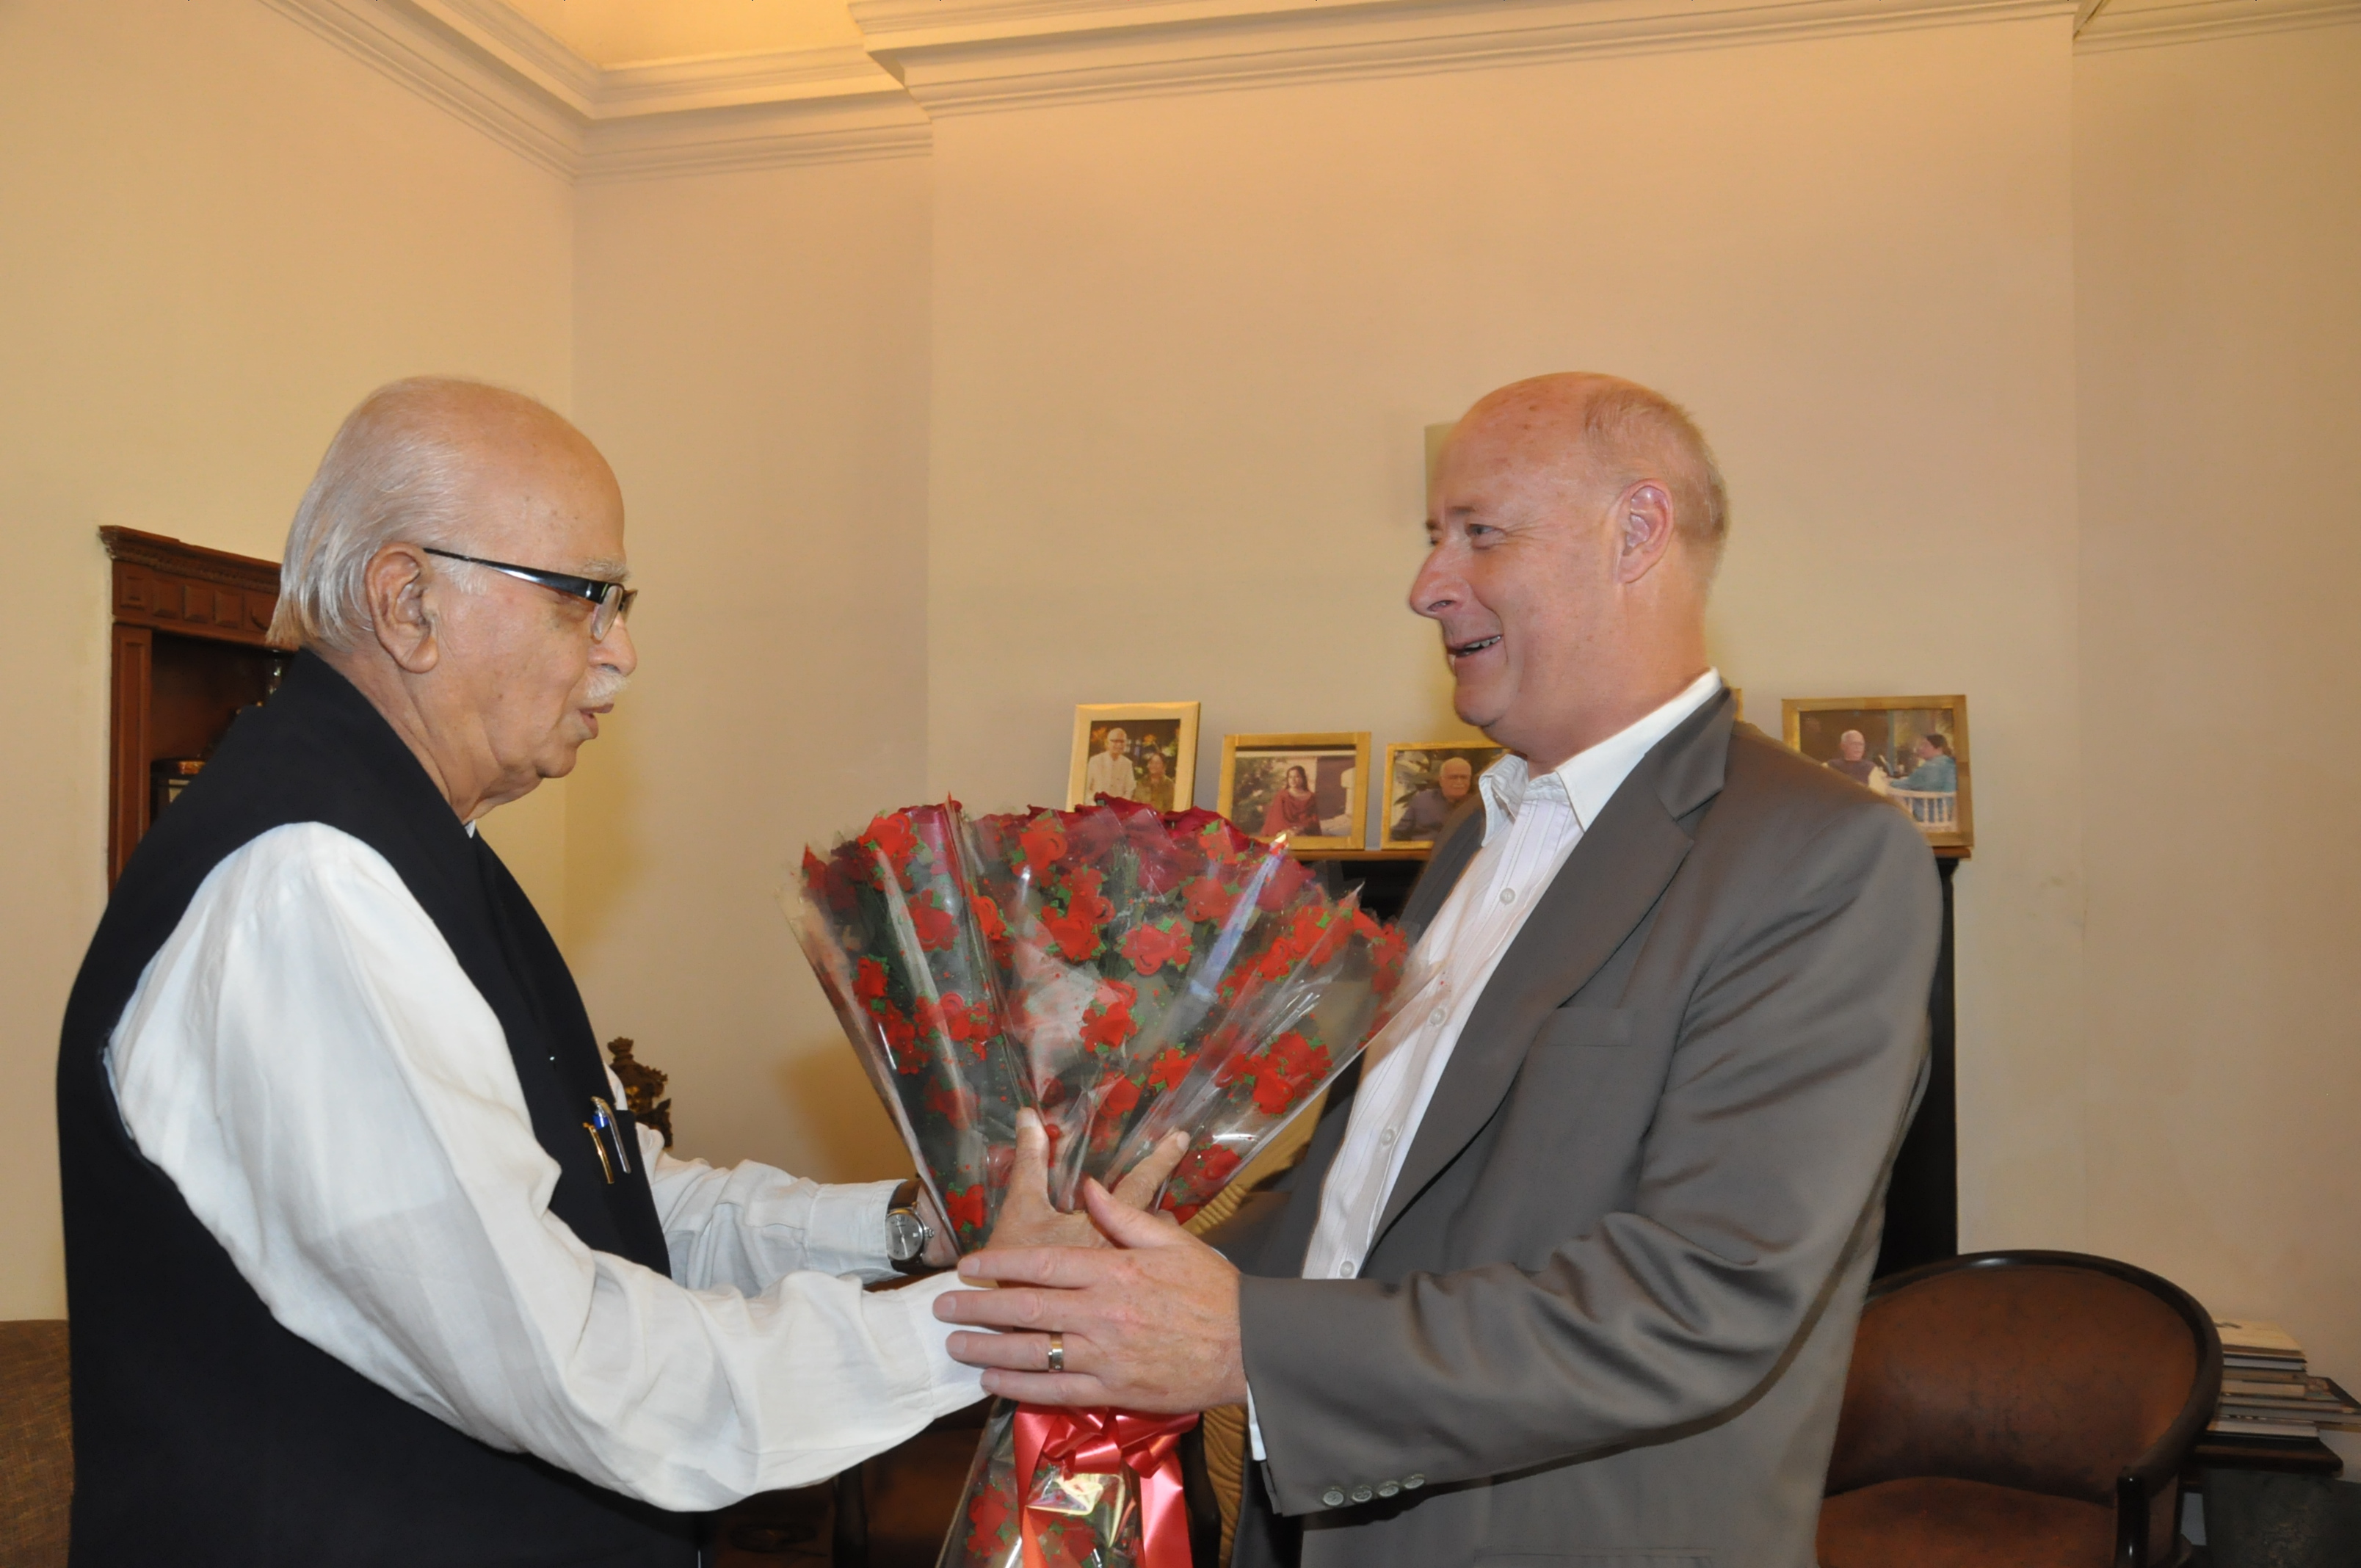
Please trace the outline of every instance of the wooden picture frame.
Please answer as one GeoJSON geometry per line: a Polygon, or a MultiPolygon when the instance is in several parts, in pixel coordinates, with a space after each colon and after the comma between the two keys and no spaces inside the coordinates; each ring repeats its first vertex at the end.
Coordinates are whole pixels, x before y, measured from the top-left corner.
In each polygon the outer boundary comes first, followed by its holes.
{"type": "Polygon", "coordinates": [[[1246,832],[1265,839],[1285,836],[1290,850],[1360,850],[1367,842],[1370,740],[1369,732],[1298,732],[1268,734],[1234,734],[1224,737],[1217,810],[1246,832]],[[1291,790],[1284,800],[1279,794],[1291,782],[1287,775],[1299,769],[1304,773],[1303,793],[1312,798],[1301,806],[1313,828],[1289,828],[1279,819],[1290,811],[1291,790]]]}
{"type": "Polygon", "coordinates": [[[1504,746],[1479,740],[1392,743],[1385,751],[1379,849],[1389,851],[1430,850],[1435,841],[1433,829],[1440,824],[1438,810],[1456,810],[1462,801],[1474,795],[1476,779],[1509,750],[1504,746]],[[1442,763],[1452,759],[1465,760],[1470,768],[1466,795],[1450,796],[1452,783],[1441,777],[1442,763]]]}
{"type": "Polygon", "coordinates": [[[1908,813],[1937,852],[1965,856],[1974,846],[1967,698],[1962,694],[1792,698],[1782,700],[1783,737],[1787,745],[1810,759],[1846,773],[1908,813]],[[1920,770],[1948,758],[1950,789],[1916,790],[1908,786],[1920,770]],[[1848,737],[1859,735],[1861,757],[1846,756],[1848,737]]]}
{"type": "Polygon", "coordinates": [[[1187,810],[1192,806],[1201,704],[1193,702],[1082,705],[1076,707],[1066,805],[1070,809],[1087,805],[1100,792],[1155,806],[1160,810],[1187,810]],[[1094,760],[1104,753],[1111,730],[1123,732],[1121,764],[1093,767],[1094,760]],[[1162,762],[1167,777],[1159,782],[1154,776],[1156,762],[1162,762]],[[1170,784],[1170,801],[1167,805],[1163,784],[1170,784]]]}

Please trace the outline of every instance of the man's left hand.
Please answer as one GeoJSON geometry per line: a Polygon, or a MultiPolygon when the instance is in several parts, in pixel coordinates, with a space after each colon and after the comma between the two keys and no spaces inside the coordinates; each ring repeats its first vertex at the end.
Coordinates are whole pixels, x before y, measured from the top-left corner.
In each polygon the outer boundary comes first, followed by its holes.
{"type": "Polygon", "coordinates": [[[999,1333],[959,1332],[949,1337],[948,1350],[959,1361],[983,1368],[983,1386],[989,1393],[1038,1405],[1109,1406],[1147,1413],[1179,1413],[1244,1401],[1246,1389],[1240,1341],[1237,1270],[1169,1217],[1126,1207],[1093,1179],[1083,1184],[1083,1201],[1099,1229],[1118,1245],[1114,1251],[1056,1247],[987,1249],[961,1260],[961,1279],[1001,1288],[946,1292],[933,1310],[942,1321],[1002,1330],[999,1333]],[[1064,1371],[1048,1372],[1051,1332],[1062,1334],[1064,1371]]]}

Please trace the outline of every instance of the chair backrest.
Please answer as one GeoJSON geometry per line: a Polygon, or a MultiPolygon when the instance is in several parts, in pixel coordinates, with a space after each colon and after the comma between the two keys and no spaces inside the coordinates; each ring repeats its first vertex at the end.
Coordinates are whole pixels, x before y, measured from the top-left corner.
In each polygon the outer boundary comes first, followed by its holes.
{"type": "Polygon", "coordinates": [[[2165,1435],[2190,1399],[2202,1362],[2202,1321],[2193,1328],[2174,1288],[2128,1266],[2068,1254],[2024,1254],[1961,1259],[1914,1271],[1873,1290],[1861,1320],[1827,1489],[1830,1496],[1886,1480],[1942,1475],[2106,1504],[2114,1502],[2116,1477],[2165,1435]]]}
{"type": "Polygon", "coordinates": [[[0,1561],[16,1568],[60,1568],[66,1563],[72,1478],[67,1323],[60,1320],[0,1321],[0,1561]]]}

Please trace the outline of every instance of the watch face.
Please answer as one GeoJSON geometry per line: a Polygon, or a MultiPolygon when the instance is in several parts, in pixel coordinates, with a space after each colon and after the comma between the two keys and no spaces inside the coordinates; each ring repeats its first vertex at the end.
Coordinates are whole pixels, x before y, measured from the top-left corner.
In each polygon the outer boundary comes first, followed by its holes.
{"type": "Polygon", "coordinates": [[[918,1256],[928,1240],[928,1228],[911,1211],[896,1209],[889,1212],[887,1218],[889,1237],[888,1256],[895,1262],[907,1262],[918,1256]]]}

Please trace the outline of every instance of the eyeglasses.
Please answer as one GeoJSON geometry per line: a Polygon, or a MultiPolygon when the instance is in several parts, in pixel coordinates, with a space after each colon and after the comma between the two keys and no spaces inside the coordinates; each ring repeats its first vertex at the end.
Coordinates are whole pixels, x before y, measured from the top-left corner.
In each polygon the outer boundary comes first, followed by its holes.
{"type": "Polygon", "coordinates": [[[638,592],[621,583],[556,573],[471,556],[431,546],[421,546],[424,553],[485,567],[594,605],[591,625],[594,641],[603,640],[618,621],[627,619],[638,592]]]}

